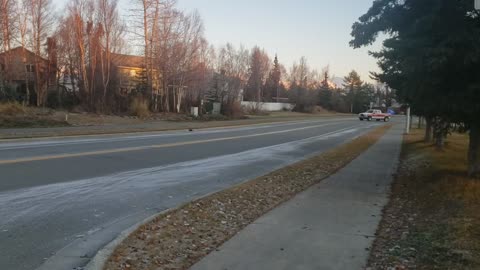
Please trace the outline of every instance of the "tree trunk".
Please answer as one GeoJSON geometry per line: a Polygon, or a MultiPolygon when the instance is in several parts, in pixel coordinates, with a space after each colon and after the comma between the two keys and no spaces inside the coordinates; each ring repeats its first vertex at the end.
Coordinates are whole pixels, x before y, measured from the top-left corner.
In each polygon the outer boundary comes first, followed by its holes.
{"type": "Polygon", "coordinates": [[[30,95],[29,82],[28,73],[26,69],[26,66],[24,67],[25,71],[25,79],[26,95],[26,104],[29,105],[30,105],[30,95]]]}
{"type": "Polygon", "coordinates": [[[444,146],[444,143],[447,136],[447,129],[448,123],[447,123],[443,120],[439,118],[435,120],[434,130],[435,142],[435,143],[437,150],[443,150],[444,146]]]}
{"type": "Polygon", "coordinates": [[[431,142],[432,140],[432,118],[430,117],[426,117],[426,125],[424,141],[427,143],[431,142]]]}
{"type": "Polygon", "coordinates": [[[479,160],[480,154],[480,125],[478,124],[473,124],[471,127],[469,135],[469,139],[468,160],[468,174],[470,177],[474,177],[478,175],[480,171],[480,158],[479,160]]]}
{"type": "Polygon", "coordinates": [[[417,128],[420,129],[422,128],[423,124],[423,118],[424,117],[420,116],[418,118],[418,124],[417,128]]]}
{"type": "Polygon", "coordinates": [[[56,86],[58,102],[59,107],[63,108],[62,94],[60,86],[60,75],[59,73],[56,77],[56,86]]]}
{"type": "Polygon", "coordinates": [[[445,139],[445,137],[443,133],[441,132],[437,132],[435,135],[435,143],[437,150],[443,150],[445,139]]]}
{"type": "Polygon", "coordinates": [[[166,86],[165,97],[166,102],[165,105],[165,112],[169,113],[170,111],[170,99],[169,90],[168,86],[166,86]]]}

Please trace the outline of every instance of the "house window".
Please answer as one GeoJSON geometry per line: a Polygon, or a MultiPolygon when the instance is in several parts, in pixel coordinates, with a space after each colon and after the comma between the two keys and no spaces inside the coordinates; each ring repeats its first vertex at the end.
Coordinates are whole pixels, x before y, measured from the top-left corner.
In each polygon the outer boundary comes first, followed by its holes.
{"type": "Polygon", "coordinates": [[[25,67],[27,72],[35,72],[35,66],[32,64],[26,64],[25,67]]]}

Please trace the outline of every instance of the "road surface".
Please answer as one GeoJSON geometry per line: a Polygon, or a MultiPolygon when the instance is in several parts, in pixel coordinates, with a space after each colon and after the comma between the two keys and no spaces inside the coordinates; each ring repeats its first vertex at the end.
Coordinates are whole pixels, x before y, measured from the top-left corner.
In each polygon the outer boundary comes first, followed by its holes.
{"type": "Polygon", "coordinates": [[[223,189],[332,148],[352,139],[384,123],[376,122],[361,122],[356,119],[328,119],[256,125],[244,127],[211,129],[191,132],[185,131],[128,135],[92,136],[21,141],[4,141],[0,143],[0,269],[16,270],[31,269],[81,269],[97,251],[126,229],[151,215],[215,191],[223,189]]]}

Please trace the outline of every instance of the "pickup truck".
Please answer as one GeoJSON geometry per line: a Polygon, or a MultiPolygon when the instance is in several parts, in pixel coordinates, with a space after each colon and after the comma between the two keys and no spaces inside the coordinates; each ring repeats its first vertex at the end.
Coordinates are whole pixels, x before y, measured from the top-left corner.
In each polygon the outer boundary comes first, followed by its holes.
{"type": "Polygon", "coordinates": [[[391,115],[387,113],[382,113],[382,111],[378,110],[368,110],[367,112],[361,113],[359,114],[359,118],[361,121],[366,120],[371,121],[373,120],[380,121],[384,120],[382,121],[388,122],[390,119],[391,115]]]}

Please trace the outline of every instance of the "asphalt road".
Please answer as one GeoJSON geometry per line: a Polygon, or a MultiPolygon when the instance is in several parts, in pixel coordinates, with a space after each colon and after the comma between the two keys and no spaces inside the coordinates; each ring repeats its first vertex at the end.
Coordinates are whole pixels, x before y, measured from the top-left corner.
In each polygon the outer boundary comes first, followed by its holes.
{"type": "Polygon", "coordinates": [[[84,266],[96,252],[123,231],[147,217],[212,192],[217,191],[335,147],[360,135],[383,123],[377,122],[361,122],[356,119],[328,119],[256,125],[244,127],[211,129],[191,132],[185,131],[130,135],[90,136],[71,138],[0,142],[0,257],[0,269],[11,270],[35,269],[64,270],[84,266]]]}

